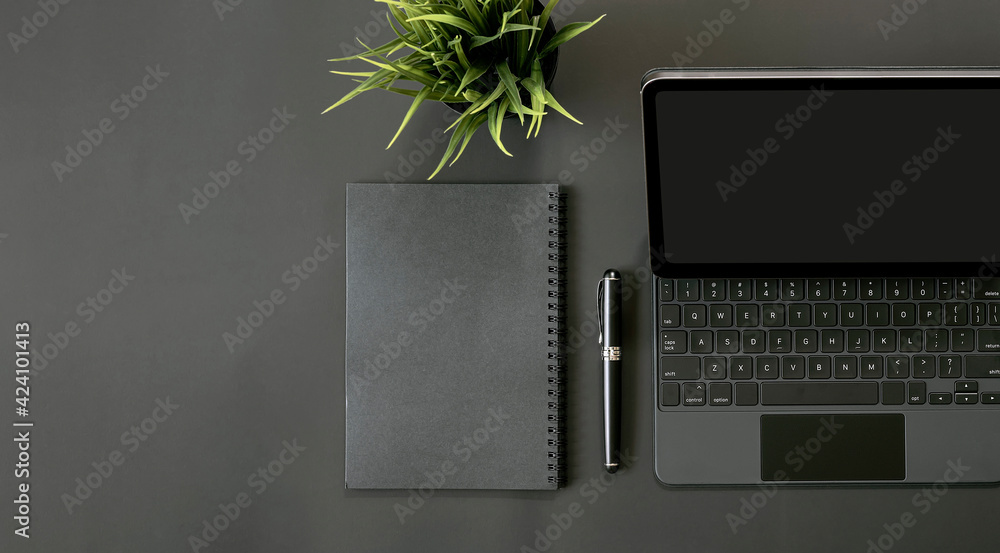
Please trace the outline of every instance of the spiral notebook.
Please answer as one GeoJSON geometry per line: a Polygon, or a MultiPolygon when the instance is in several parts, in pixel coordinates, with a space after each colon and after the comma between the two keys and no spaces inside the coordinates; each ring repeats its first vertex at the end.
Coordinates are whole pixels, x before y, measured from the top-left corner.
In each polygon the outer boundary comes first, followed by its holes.
{"type": "Polygon", "coordinates": [[[562,349],[563,198],[557,185],[431,184],[348,184],[347,193],[346,453],[345,458],[345,487],[361,489],[556,489],[563,480],[561,390],[563,367],[562,349]]]}

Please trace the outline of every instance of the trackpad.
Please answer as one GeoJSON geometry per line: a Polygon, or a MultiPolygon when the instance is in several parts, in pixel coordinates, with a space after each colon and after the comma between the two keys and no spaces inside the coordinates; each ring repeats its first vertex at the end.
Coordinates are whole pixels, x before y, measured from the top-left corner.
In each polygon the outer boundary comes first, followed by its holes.
{"type": "Polygon", "coordinates": [[[796,415],[761,415],[761,480],[766,481],[839,481],[904,480],[906,472],[904,415],[900,414],[836,414],[796,415]]]}

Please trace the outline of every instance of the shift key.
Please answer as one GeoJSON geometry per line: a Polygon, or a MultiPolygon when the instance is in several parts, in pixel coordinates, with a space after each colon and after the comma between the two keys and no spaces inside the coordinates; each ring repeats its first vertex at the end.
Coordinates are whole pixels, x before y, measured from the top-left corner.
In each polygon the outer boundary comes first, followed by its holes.
{"type": "Polygon", "coordinates": [[[965,376],[969,378],[1000,378],[1000,355],[968,355],[965,359],[965,376]]]}
{"type": "Polygon", "coordinates": [[[688,357],[663,357],[660,362],[661,374],[661,379],[668,380],[695,380],[700,379],[700,359],[697,357],[688,357]]]}
{"type": "Polygon", "coordinates": [[[671,354],[686,353],[687,349],[687,331],[664,331],[660,333],[660,354],[671,354]]]}

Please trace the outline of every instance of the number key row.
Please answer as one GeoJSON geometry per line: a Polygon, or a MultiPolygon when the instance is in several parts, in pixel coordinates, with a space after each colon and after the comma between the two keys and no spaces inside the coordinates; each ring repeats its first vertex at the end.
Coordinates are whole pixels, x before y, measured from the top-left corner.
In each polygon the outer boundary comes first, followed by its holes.
{"type": "Polygon", "coordinates": [[[751,301],[771,301],[778,300],[793,301],[862,300],[867,301],[884,300],[896,300],[969,299],[974,296],[978,299],[1000,298],[1000,279],[941,278],[864,278],[856,279],[680,279],[675,281],[671,279],[660,279],[660,301],[697,301],[703,299],[707,301],[751,301]]]}

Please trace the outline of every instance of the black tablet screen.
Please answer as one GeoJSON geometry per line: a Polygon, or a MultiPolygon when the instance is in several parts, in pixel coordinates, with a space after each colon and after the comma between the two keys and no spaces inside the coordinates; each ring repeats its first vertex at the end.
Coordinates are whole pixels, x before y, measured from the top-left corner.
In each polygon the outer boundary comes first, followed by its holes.
{"type": "Polygon", "coordinates": [[[1000,91],[973,80],[916,79],[786,80],[751,84],[740,90],[661,90],[655,97],[663,246],[674,264],[757,263],[839,263],[977,262],[996,256],[1000,242],[996,213],[1000,203],[1000,134],[1000,91]]]}

